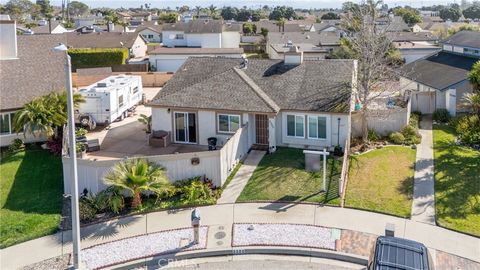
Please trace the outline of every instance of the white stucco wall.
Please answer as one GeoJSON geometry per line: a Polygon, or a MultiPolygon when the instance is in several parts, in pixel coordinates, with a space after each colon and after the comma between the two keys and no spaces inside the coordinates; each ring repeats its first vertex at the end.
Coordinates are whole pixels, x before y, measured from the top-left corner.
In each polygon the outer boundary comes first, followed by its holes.
{"type": "Polygon", "coordinates": [[[147,46],[144,40],[139,36],[138,36],[135,41],[131,48],[133,57],[143,57],[146,55],[147,47],[147,46]]]}
{"type": "Polygon", "coordinates": [[[220,33],[210,33],[192,34],[190,33],[185,35],[186,37],[187,43],[187,47],[192,47],[211,48],[221,48],[222,44],[221,35],[220,33]]]}
{"type": "Polygon", "coordinates": [[[339,144],[343,147],[347,138],[349,137],[349,132],[350,118],[349,114],[335,114],[321,113],[299,112],[282,112],[277,115],[276,126],[276,138],[277,146],[284,146],[300,148],[322,149],[326,147],[331,148],[338,144],[339,144]],[[304,138],[296,138],[287,136],[287,114],[304,115],[302,116],[310,115],[327,116],[327,139],[308,139],[307,128],[308,122],[306,119],[304,123],[305,125],[304,138]],[[338,132],[338,118],[340,118],[340,135],[338,132]],[[338,143],[338,136],[340,141],[338,143]]]}
{"type": "Polygon", "coordinates": [[[182,31],[162,31],[162,41],[164,45],[164,46],[171,47],[183,46],[187,46],[187,41],[185,35],[184,35],[184,39],[175,39],[176,35],[179,34],[183,34],[185,33],[182,31]]]}
{"type": "Polygon", "coordinates": [[[405,59],[406,63],[404,64],[408,64],[422,58],[435,52],[441,50],[439,49],[400,49],[401,56],[405,59]]]}
{"type": "Polygon", "coordinates": [[[172,127],[172,121],[171,112],[168,112],[168,108],[164,108],[152,107],[151,112],[152,110],[152,130],[158,130],[156,131],[162,130],[167,131],[171,131],[172,127]]]}
{"type": "Polygon", "coordinates": [[[238,32],[228,31],[230,32],[222,32],[221,37],[221,47],[224,48],[239,48],[240,40],[240,33],[238,32]]]}

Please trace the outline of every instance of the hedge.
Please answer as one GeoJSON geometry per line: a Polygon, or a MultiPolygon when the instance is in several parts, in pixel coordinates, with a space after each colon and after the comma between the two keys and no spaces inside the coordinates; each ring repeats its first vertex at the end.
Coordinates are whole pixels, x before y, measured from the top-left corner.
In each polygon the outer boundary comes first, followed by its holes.
{"type": "Polygon", "coordinates": [[[128,48],[112,48],[110,49],[69,49],[68,52],[71,58],[72,66],[72,70],[75,71],[79,68],[109,67],[115,65],[120,65],[125,64],[128,57],[128,48]]]}

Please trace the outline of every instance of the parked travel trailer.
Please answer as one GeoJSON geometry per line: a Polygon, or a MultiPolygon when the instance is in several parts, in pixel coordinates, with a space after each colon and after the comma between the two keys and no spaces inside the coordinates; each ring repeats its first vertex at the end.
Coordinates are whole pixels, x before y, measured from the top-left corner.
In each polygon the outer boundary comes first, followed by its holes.
{"type": "Polygon", "coordinates": [[[141,76],[125,75],[115,75],[100,81],[85,88],[79,89],[78,93],[84,97],[85,102],[80,104],[79,108],[76,111],[76,122],[81,125],[92,129],[99,125],[107,125],[117,120],[123,120],[142,100],[143,92],[141,76]]]}

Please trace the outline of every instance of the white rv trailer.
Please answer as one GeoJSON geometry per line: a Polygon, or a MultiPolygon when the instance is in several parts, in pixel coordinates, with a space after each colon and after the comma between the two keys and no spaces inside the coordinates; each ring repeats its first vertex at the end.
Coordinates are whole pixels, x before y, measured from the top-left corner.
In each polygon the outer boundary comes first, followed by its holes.
{"type": "Polygon", "coordinates": [[[78,89],[78,93],[84,97],[85,103],[80,103],[79,107],[76,111],[76,122],[91,129],[95,128],[96,125],[106,125],[117,120],[123,120],[127,115],[129,111],[133,111],[138,104],[142,101],[143,92],[141,76],[127,75],[115,75],[97,82],[85,88],[78,89]]]}

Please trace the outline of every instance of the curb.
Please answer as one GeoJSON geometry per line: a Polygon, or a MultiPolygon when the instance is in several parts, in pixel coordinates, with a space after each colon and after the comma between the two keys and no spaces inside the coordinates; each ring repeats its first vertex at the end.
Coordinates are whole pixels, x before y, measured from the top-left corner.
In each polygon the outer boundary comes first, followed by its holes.
{"type": "Polygon", "coordinates": [[[156,256],[134,261],[127,264],[117,264],[117,266],[111,266],[107,269],[129,269],[141,267],[164,266],[168,264],[167,263],[160,265],[161,261],[166,262],[170,262],[203,258],[230,256],[255,255],[278,255],[287,256],[310,257],[334,260],[365,266],[368,264],[368,258],[361,256],[332,251],[292,248],[266,247],[256,247],[234,248],[202,251],[186,252],[175,254],[156,256]]]}

